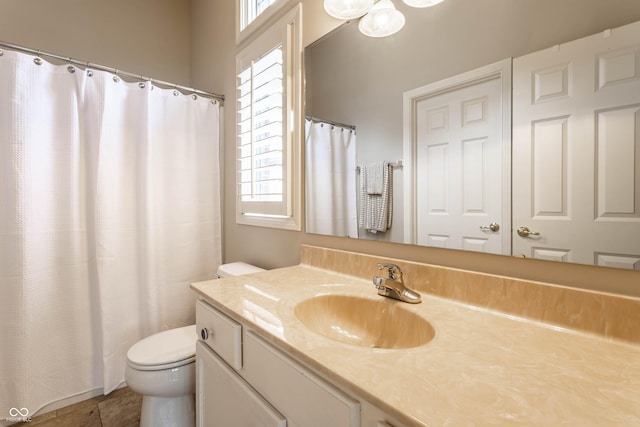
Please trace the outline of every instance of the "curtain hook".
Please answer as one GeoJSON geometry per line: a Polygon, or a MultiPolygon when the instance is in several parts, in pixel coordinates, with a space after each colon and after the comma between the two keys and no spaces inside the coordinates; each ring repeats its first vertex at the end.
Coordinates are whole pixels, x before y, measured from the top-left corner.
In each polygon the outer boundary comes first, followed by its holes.
{"type": "Polygon", "coordinates": [[[174,96],[178,96],[179,94],[179,92],[177,88],[179,86],[176,84],[174,84],[174,89],[173,94],[174,96]]]}
{"type": "Polygon", "coordinates": [[[42,63],[42,59],[40,58],[41,54],[41,52],[38,48],[37,55],[37,56],[38,57],[34,58],[34,63],[37,65],[41,65],[42,63]]]}
{"type": "Polygon", "coordinates": [[[67,67],[67,71],[70,73],[75,73],[75,68],[72,64],[72,58],[70,57],[68,57],[68,63],[71,64],[67,67]]]}
{"type": "Polygon", "coordinates": [[[85,67],[86,67],[86,72],[89,77],[92,77],[94,73],[93,74],[93,70],[90,69],[90,64],[87,60],[85,67]]]}
{"type": "Polygon", "coordinates": [[[113,77],[113,81],[117,83],[118,82],[120,81],[119,72],[119,70],[117,69],[115,69],[115,75],[113,77]]]}
{"type": "Polygon", "coordinates": [[[144,79],[143,75],[140,75],[139,78],[141,80],[138,84],[138,86],[142,89],[144,89],[146,85],[145,79],[144,79]]]}

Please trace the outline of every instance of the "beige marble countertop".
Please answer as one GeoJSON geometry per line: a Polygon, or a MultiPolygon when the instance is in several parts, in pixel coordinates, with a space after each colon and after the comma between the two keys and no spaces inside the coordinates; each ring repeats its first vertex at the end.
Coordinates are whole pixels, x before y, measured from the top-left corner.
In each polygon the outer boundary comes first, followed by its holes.
{"type": "Polygon", "coordinates": [[[241,276],[195,283],[191,286],[201,297],[233,318],[247,324],[266,339],[279,346],[348,392],[352,392],[409,426],[628,426],[640,426],[640,346],[548,325],[426,294],[421,304],[414,305],[388,300],[427,319],[436,330],[436,337],[427,344],[416,348],[393,350],[365,348],[337,342],[308,330],[294,315],[294,306],[304,300],[321,294],[343,294],[376,299],[380,298],[370,281],[304,265],[241,276]]]}

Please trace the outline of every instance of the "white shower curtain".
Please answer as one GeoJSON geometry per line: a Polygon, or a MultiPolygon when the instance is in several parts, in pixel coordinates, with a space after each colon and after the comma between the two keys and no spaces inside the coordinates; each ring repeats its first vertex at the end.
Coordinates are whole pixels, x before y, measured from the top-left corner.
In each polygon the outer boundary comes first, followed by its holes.
{"type": "Polygon", "coordinates": [[[336,126],[307,119],[305,123],[306,191],[306,232],[311,233],[357,238],[356,185],[356,147],[356,135],[353,131],[336,126]]]}
{"type": "Polygon", "coordinates": [[[31,414],[50,403],[76,395],[101,391],[107,393],[123,383],[127,349],[142,337],[164,329],[193,323],[195,298],[188,283],[213,277],[221,259],[221,239],[219,169],[219,105],[203,98],[196,99],[161,88],[128,83],[102,71],[69,70],[67,65],[35,64],[32,56],[6,50],[0,60],[0,421],[14,408],[27,409],[31,414]]]}

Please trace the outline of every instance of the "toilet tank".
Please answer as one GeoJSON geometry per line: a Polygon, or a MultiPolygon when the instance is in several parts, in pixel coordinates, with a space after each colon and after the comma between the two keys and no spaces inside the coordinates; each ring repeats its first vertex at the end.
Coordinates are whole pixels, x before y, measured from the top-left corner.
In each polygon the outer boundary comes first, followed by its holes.
{"type": "Polygon", "coordinates": [[[265,269],[258,267],[242,262],[235,262],[231,263],[220,265],[217,271],[217,277],[220,278],[236,276],[265,271],[265,269]]]}

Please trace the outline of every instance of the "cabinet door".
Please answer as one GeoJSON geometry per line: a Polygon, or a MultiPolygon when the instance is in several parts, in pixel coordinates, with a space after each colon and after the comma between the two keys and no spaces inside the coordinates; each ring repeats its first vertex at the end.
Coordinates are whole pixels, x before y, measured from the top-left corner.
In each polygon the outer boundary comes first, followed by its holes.
{"type": "Polygon", "coordinates": [[[286,427],[287,423],[285,418],[280,414],[203,343],[198,340],[196,347],[197,400],[196,398],[197,426],[202,427],[286,427]]]}

